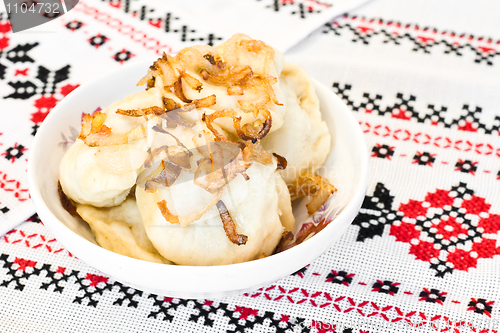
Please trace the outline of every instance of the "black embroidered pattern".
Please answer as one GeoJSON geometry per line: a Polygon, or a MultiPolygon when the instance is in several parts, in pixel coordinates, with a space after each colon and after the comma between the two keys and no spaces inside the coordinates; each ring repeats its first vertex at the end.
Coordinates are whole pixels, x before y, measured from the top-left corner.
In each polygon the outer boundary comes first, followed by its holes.
{"type": "Polygon", "coordinates": [[[88,39],[88,41],[93,47],[98,48],[106,43],[109,39],[109,38],[103,35],[99,34],[96,35],[88,39]]]}
{"type": "Polygon", "coordinates": [[[387,280],[383,281],[379,280],[378,281],[374,283],[372,287],[372,291],[391,295],[394,296],[399,290],[399,286],[398,288],[399,283],[397,283],[390,281],[387,280]]]}
{"type": "Polygon", "coordinates": [[[274,11],[275,12],[282,12],[286,9],[289,9],[288,13],[297,17],[301,19],[306,19],[312,14],[317,14],[328,8],[333,7],[329,3],[317,1],[309,1],[307,2],[299,0],[272,0],[267,2],[268,4],[264,7],[274,11]]]}
{"type": "Polygon", "coordinates": [[[396,93],[397,103],[383,107],[380,104],[383,98],[381,95],[366,92],[361,95],[361,102],[357,103],[350,95],[352,84],[342,84],[335,82],[332,86],[334,91],[352,110],[357,112],[374,113],[381,116],[389,115],[393,118],[405,120],[411,120],[436,126],[441,125],[447,128],[453,128],[460,131],[473,132],[482,132],[486,134],[492,134],[500,132],[500,116],[496,115],[491,121],[483,122],[479,119],[483,108],[477,106],[473,108],[468,104],[464,104],[462,108],[462,114],[453,119],[445,119],[445,115],[448,109],[445,105],[438,108],[433,104],[427,104],[427,112],[421,110],[415,109],[414,103],[418,98],[413,95],[406,96],[402,93],[396,93]]]}
{"type": "Polygon", "coordinates": [[[184,24],[175,24],[179,22],[180,18],[170,11],[165,13],[157,13],[155,9],[146,5],[139,6],[131,1],[129,0],[102,0],[102,2],[108,2],[113,8],[117,8],[125,13],[130,14],[136,19],[147,22],[153,26],[163,30],[165,33],[170,34],[177,35],[181,42],[198,42],[212,46],[218,41],[221,41],[223,38],[212,33],[202,35],[197,31],[184,24]]]}
{"type": "MultiPolygon", "coordinates": [[[[353,43],[359,42],[365,45],[369,45],[374,40],[379,41],[383,45],[394,45],[405,46],[409,42],[412,46],[411,51],[416,52],[422,52],[429,55],[434,49],[443,50],[444,54],[462,57],[466,51],[475,55],[474,62],[478,64],[486,63],[489,66],[493,66],[493,61],[496,57],[500,56],[500,52],[488,47],[475,46],[470,43],[460,45],[456,45],[445,38],[440,38],[438,34],[433,38],[426,38],[422,36],[415,36],[407,32],[395,33],[384,28],[376,29],[370,27],[358,26],[341,19],[324,25],[323,34],[331,34],[334,36],[341,36],[349,34],[353,43]],[[382,38],[374,39],[377,35],[382,38]]],[[[420,31],[427,31],[434,30],[428,27],[420,28],[416,24],[413,28],[420,31]]],[[[389,22],[394,26],[398,25],[408,27],[413,26],[409,24],[407,26],[397,22],[389,22]]],[[[365,22],[372,21],[384,22],[382,20],[374,19],[364,19],[365,22]]],[[[473,38],[475,36],[468,36],[473,38]]]]}
{"type": "Polygon", "coordinates": [[[80,29],[84,24],[83,22],[75,20],[73,20],[65,25],[66,28],[72,31],[74,31],[80,29]]]}
{"type": "Polygon", "coordinates": [[[471,300],[468,304],[468,311],[472,311],[479,314],[484,314],[490,317],[491,317],[492,308],[493,308],[494,301],[486,301],[488,300],[481,298],[477,298],[479,299],[471,299],[471,300]]]}
{"type": "Polygon", "coordinates": [[[446,292],[442,292],[436,289],[429,289],[425,288],[420,292],[419,297],[419,301],[423,301],[433,303],[437,303],[443,305],[443,303],[446,299],[445,295],[447,294],[446,292]]]}
{"type": "Polygon", "coordinates": [[[14,89],[14,92],[4,97],[5,98],[21,99],[25,100],[30,98],[37,94],[54,94],[56,90],[56,85],[68,79],[70,66],[68,65],[54,71],[50,70],[43,66],[39,66],[36,78],[42,83],[40,85],[30,81],[25,81],[7,82],[14,89]]]}
{"type": "Polygon", "coordinates": [[[477,166],[478,162],[474,162],[469,160],[463,160],[459,159],[455,165],[455,170],[464,173],[469,173],[473,175],[474,175],[477,170],[477,166]]]}
{"type": "Polygon", "coordinates": [[[20,258],[16,258],[11,261],[7,260],[10,258],[7,254],[0,254],[0,263],[4,262],[3,263],[2,267],[7,269],[7,279],[6,279],[0,283],[0,287],[6,287],[13,286],[15,290],[23,290],[25,286],[25,282],[32,276],[36,276],[40,274],[40,270],[35,269],[36,261],[27,260],[20,258]]]}
{"type": "Polygon", "coordinates": [[[339,272],[332,270],[327,276],[325,282],[329,282],[337,284],[342,284],[346,286],[349,286],[352,282],[354,275],[355,274],[350,274],[344,271],[339,271],[339,272]]]}
{"type": "Polygon", "coordinates": [[[384,159],[388,159],[390,160],[394,154],[394,147],[390,146],[384,144],[384,145],[377,144],[372,148],[372,152],[371,157],[376,157],[384,159]]]}
{"type": "Polygon", "coordinates": [[[133,54],[129,51],[125,49],[122,49],[122,50],[116,53],[113,57],[114,60],[120,63],[124,63],[124,62],[129,60],[135,55],[133,54]]]}
{"type": "Polygon", "coordinates": [[[427,152],[422,152],[424,153],[418,152],[414,155],[413,160],[413,162],[411,163],[426,166],[433,166],[433,164],[435,161],[435,154],[431,154],[427,152]]]}
{"type": "Polygon", "coordinates": [[[300,276],[298,277],[303,278],[305,273],[307,270],[309,266],[310,265],[306,265],[306,266],[291,274],[293,276],[300,276]]]}
{"type": "Polygon", "coordinates": [[[392,205],[394,197],[390,195],[390,191],[381,183],[377,183],[374,191],[373,196],[365,196],[362,206],[358,214],[352,224],[361,227],[356,240],[363,242],[367,239],[372,239],[376,236],[382,236],[385,226],[393,224],[396,221],[400,221],[402,214],[392,209],[392,205]]]}
{"type": "Polygon", "coordinates": [[[113,305],[117,305],[122,306],[126,304],[128,308],[129,307],[137,308],[139,303],[137,299],[143,296],[143,292],[130,287],[124,285],[116,281],[113,285],[113,289],[123,296],[122,298],[117,298],[117,300],[113,302],[113,305]]]}
{"type": "Polygon", "coordinates": [[[14,162],[18,159],[24,155],[24,151],[28,149],[23,146],[24,145],[18,144],[17,143],[12,147],[7,148],[5,152],[1,155],[3,156],[8,160],[12,162],[14,162]]]}

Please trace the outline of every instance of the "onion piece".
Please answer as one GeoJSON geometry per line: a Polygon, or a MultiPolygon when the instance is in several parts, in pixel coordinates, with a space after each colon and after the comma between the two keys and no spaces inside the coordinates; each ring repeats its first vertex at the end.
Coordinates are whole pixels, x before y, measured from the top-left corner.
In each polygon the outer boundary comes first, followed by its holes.
{"type": "Polygon", "coordinates": [[[104,124],[99,132],[89,134],[83,141],[87,146],[92,147],[106,146],[113,145],[126,144],[146,137],[146,129],[144,125],[139,126],[125,133],[112,133],[110,129],[104,124]]]}
{"type": "Polygon", "coordinates": [[[137,109],[130,109],[126,110],[122,109],[117,109],[115,113],[126,116],[135,117],[139,117],[147,115],[157,115],[157,116],[165,113],[165,109],[161,108],[157,106],[154,106],[145,108],[137,109]]]}
{"type": "Polygon", "coordinates": [[[274,252],[275,254],[281,252],[282,252],[302,243],[315,235],[325,228],[331,221],[324,218],[317,224],[310,222],[304,223],[301,228],[294,237],[293,233],[286,231],[284,232],[280,241],[274,252]]]}
{"type": "Polygon", "coordinates": [[[318,210],[337,189],[325,178],[311,173],[305,173],[299,177],[295,186],[291,185],[288,186],[292,200],[299,197],[306,196],[312,196],[310,202],[306,205],[309,214],[312,214],[318,210]]]}
{"type": "Polygon", "coordinates": [[[168,209],[166,200],[163,200],[157,203],[159,209],[166,221],[170,222],[172,224],[179,224],[182,226],[188,226],[192,223],[197,221],[211,208],[219,202],[222,195],[222,190],[215,193],[213,198],[204,208],[197,212],[184,217],[185,216],[181,216],[173,214],[168,209]]]}
{"type": "Polygon", "coordinates": [[[156,190],[154,184],[163,185],[161,186],[169,187],[174,184],[180,174],[182,169],[174,163],[162,161],[160,164],[161,170],[156,177],[148,179],[145,183],[145,190],[148,191],[156,190]]]}
{"type": "MultiPolygon", "coordinates": [[[[98,111],[91,114],[93,115],[88,114],[84,114],[82,120],[82,126],[78,138],[83,140],[92,133],[97,133],[101,131],[103,125],[107,115],[98,111]]],[[[104,131],[110,128],[106,126],[104,131]]]]}
{"type": "Polygon", "coordinates": [[[272,153],[272,155],[276,157],[278,163],[277,165],[277,169],[282,170],[286,169],[287,165],[287,161],[286,158],[276,153],[272,153]]]}
{"type": "Polygon", "coordinates": [[[177,97],[182,101],[186,103],[190,103],[193,101],[186,97],[183,91],[181,77],[179,77],[177,81],[174,84],[174,92],[177,97]]]}
{"type": "Polygon", "coordinates": [[[156,70],[161,77],[163,82],[166,87],[170,87],[174,85],[174,84],[177,80],[177,77],[170,63],[171,57],[163,53],[162,57],[155,61],[153,65],[156,69],[156,70]]]}
{"type": "Polygon", "coordinates": [[[107,115],[98,111],[92,115],[88,114],[84,114],[82,121],[82,126],[78,138],[82,140],[88,147],[95,147],[111,145],[125,144],[144,138],[146,135],[146,129],[144,125],[139,126],[125,133],[112,133],[111,129],[103,123],[107,115]]]}
{"type": "Polygon", "coordinates": [[[229,96],[236,95],[244,95],[244,92],[241,86],[231,86],[227,88],[227,93],[229,96]]]}
{"type": "Polygon", "coordinates": [[[234,117],[233,120],[235,129],[239,137],[243,140],[247,141],[249,140],[254,141],[259,140],[266,136],[269,132],[272,126],[272,117],[270,112],[265,109],[261,109],[260,112],[263,112],[265,117],[266,118],[262,127],[257,133],[251,124],[245,124],[242,130],[241,123],[241,117],[234,117]]]}
{"type": "Polygon", "coordinates": [[[264,165],[269,165],[273,163],[272,155],[265,150],[259,142],[254,143],[250,141],[246,141],[245,144],[246,145],[243,151],[243,158],[245,162],[255,161],[260,163],[264,165]]]}
{"type": "Polygon", "coordinates": [[[213,94],[206,97],[200,99],[196,99],[191,103],[194,104],[196,108],[207,108],[212,106],[216,104],[216,96],[217,95],[213,94]]]}
{"type": "Polygon", "coordinates": [[[211,66],[205,69],[201,73],[202,77],[206,80],[213,84],[220,85],[231,86],[238,85],[242,85],[253,77],[254,74],[251,67],[247,65],[242,67],[228,66],[222,62],[217,62],[217,66],[211,66]]]}
{"type": "MultiPolygon", "coordinates": [[[[214,157],[213,159],[205,158],[198,160],[198,167],[195,173],[194,180],[194,184],[200,186],[210,193],[214,193],[222,188],[235,178],[238,174],[246,171],[251,165],[251,163],[244,163],[241,153],[233,160],[222,167],[216,168],[220,162],[217,162],[218,158],[214,157]]],[[[216,155],[213,152],[212,155],[216,155]]]]}
{"type": "Polygon", "coordinates": [[[222,134],[217,131],[214,127],[212,123],[218,118],[227,117],[231,117],[233,120],[233,124],[235,121],[235,119],[240,119],[241,122],[241,118],[237,117],[236,115],[237,115],[235,111],[231,110],[224,109],[222,110],[216,111],[208,115],[204,113],[202,117],[202,122],[203,120],[206,124],[207,128],[212,132],[215,137],[216,142],[217,141],[230,141],[222,134]]]}
{"type": "Polygon", "coordinates": [[[203,88],[203,85],[199,80],[182,70],[180,73],[181,78],[188,84],[191,89],[196,90],[200,93],[203,88]]]}
{"type": "Polygon", "coordinates": [[[167,111],[169,111],[173,110],[178,109],[182,106],[174,100],[170,98],[166,97],[163,97],[163,102],[167,111]]]}
{"type": "Polygon", "coordinates": [[[146,90],[152,87],[154,87],[155,77],[158,74],[154,65],[152,65],[148,71],[146,75],[139,80],[136,85],[139,86],[141,86],[145,84],[147,85],[146,90]]]}
{"type": "Polygon", "coordinates": [[[179,217],[176,215],[171,213],[168,208],[166,200],[161,200],[163,201],[157,202],[158,209],[159,207],[161,214],[162,214],[166,221],[170,222],[172,224],[179,224],[179,217]]]}
{"type": "Polygon", "coordinates": [[[222,200],[219,200],[216,205],[219,211],[220,216],[222,221],[224,230],[229,240],[233,243],[239,246],[241,245],[245,245],[247,241],[248,237],[242,234],[241,235],[236,232],[236,227],[234,222],[231,216],[222,200]]]}
{"type": "Polygon", "coordinates": [[[154,130],[154,131],[171,136],[176,141],[177,145],[183,148],[186,155],[190,157],[194,154],[176,137],[176,136],[160,127],[157,125],[156,125],[151,128],[154,130]]]}

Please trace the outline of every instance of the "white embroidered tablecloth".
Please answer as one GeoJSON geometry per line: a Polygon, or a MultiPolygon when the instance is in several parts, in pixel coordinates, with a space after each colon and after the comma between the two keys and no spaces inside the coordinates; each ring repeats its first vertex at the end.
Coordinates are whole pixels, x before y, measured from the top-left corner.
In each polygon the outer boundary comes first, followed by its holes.
{"type": "Polygon", "coordinates": [[[463,0],[422,1],[276,0],[204,1],[84,0],[62,16],[30,30],[13,33],[4,11],[0,20],[0,332],[376,332],[500,332],[500,37],[500,5],[495,1],[474,2],[463,0]],[[51,236],[37,216],[29,198],[26,165],[34,135],[48,113],[66,94],[95,77],[128,63],[197,44],[218,44],[240,30],[283,51],[287,61],[302,65],[310,75],[332,89],[350,106],[364,133],[370,152],[370,182],[361,211],[345,234],[325,254],[297,272],[255,292],[223,299],[192,300],[161,297],[129,288],[78,260],[51,236]]]}

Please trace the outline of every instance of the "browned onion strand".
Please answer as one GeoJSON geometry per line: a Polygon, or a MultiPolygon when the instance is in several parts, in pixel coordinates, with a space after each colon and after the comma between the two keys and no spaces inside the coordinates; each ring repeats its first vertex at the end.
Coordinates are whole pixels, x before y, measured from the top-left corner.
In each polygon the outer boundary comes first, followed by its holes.
{"type": "Polygon", "coordinates": [[[170,98],[167,97],[163,97],[162,99],[166,110],[169,111],[173,110],[178,109],[182,106],[174,100],[170,98]]]}
{"type": "Polygon", "coordinates": [[[250,66],[237,67],[235,66],[226,66],[223,62],[218,62],[217,66],[212,66],[202,71],[202,77],[206,80],[213,84],[218,85],[232,86],[233,85],[242,85],[253,77],[254,74],[250,66]]]}
{"type": "Polygon", "coordinates": [[[208,115],[204,113],[202,117],[202,121],[204,121],[207,127],[212,133],[215,137],[216,142],[217,141],[230,141],[222,134],[218,132],[212,124],[217,118],[230,117],[232,118],[234,123],[236,116],[236,112],[232,110],[229,110],[226,109],[222,110],[216,111],[208,115]]]}
{"type": "Polygon", "coordinates": [[[159,76],[161,77],[165,87],[169,87],[173,86],[177,79],[177,77],[169,61],[171,57],[163,53],[162,57],[157,60],[153,65],[158,73],[159,76]]]}
{"type": "Polygon", "coordinates": [[[192,156],[192,152],[191,152],[184,146],[176,146],[172,145],[167,147],[167,156],[169,161],[174,164],[184,169],[189,169],[191,168],[190,157],[192,156]]]}
{"type": "MultiPolygon", "coordinates": [[[[214,161],[210,158],[203,158],[197,161],[198,165],[194,178],[194,184],[203,188],[210,193],[214,193],[220,190],[236,177],[239,174],[245,172],[252,164],[244,162],[241,154],[229,163],[218,169],[215,168],[214,161]]],[[[215,161],[218,158],[214,157],[215,161]]]]}
{"type": "Polygon", "coordinates": [[[159,208],[162,215],[165,219],[167,221],[171,223],[172,224],[179,224],[179,217],[176,215],[171,213],[168,208],[166,200],[161,200],[163,201],[157,202],[158,209],[159,208]]]}
{"type": "Polygon", "coordinates": [[[177,81],[174,84],[174,92],[177,97],[182,101],[186,103],[191,103],[192,101],[192,100],[187,98],[183,92],[182,83],[181,77],[179,77],[177,81]]]}
{"type": "Polygon", "coordinates": [[[165,113],[165,109],[161,108],[157,106],[153,106],[151,107],[144,108],[138,109],[128,109],[126,110],[122,109],[118,109],[117,108],[116,113],[121,115],[133,117],[138,117],[150,115],[160,115],[165,113]]]}
{"type": "Polygon", "coordinates": [[[281,240],[276,248],[274,253],[282,252],[302,243],[304,241],[318,233],[326,227],[330,223],[326,219],[322,219],[318,224],[311,222],[305,223],[295,237],[291,232],[287,231],[283,234],[281,240]]]}
{"type": "Polygon", "coordinates": [[[228,238],[231,242],[237,245],[242,245],[246,244],[248,238],[246,235],[238,234],[236,230],[236,226],[226,206],[222,200],[219,200],[216,205],[219,211],[220,216],[222,221],[223,227],[228,238]]]}
{"type": "Polygon", "coordinates": [[[100,147],[104,146],[126,144],[146,137],[146,128],[142,125],[137,127],[125,133],[113,133],[111,129],[104,124],[107,115],[98,111],[92,115],[88,114],[84,114],[82,121],[82,126],[78,138],[84,142],[88,147],[100,147]]]}
{"type": "Polygon", "coordinates": [[[155,161],[162,160],[161,154],[164,153],[166,156],[167,150],[167,146],[162,146],[152,150],[147,158],[144,163],[144,167],[146,168],[150,168],[151,166],[155,161]]]}
{"type": "Polygon", "coordinates": [[[251,141],[245,141],[245,147],[243,150],[243,157],[246,162],[255,161],[260,163],[264,165],[269,165],[273,163],[272,155],[267,152],[262,146],[259,142],[254,143],[251,141]]]}
{"type": "Polygon", "coordinates": [[[242,140],[246,141],[251,140],[249,141],[254,141],[259,140],[265,137],[269,132],[272,126],[272,117],[270,112],[265,109],[261,109],[260,112],[264,113],[265,120],[260,130],[255,134],[255,130],[251,124],[245,124],[242,130],[241,125],[241,117],[237,117],[233,118],[234,122],[234,127],[238,135],[242,140]],[[249,134],[250,131],[254,132],[249,134]]]}
{"type": "Polygon", "coordinates": [[[286,158],[276,153],[272,153],[272,155],[276,157],[278,163],[277,165],[277,169],[282,170],[286,169],[287,165],[287,161],[286,158]]]}
{"type": "Polygon", "coordinates": [[[292,199],[304,196],[312,196],[311,201],[306,205],[309,214],[312,214],[318,210],[337,189],[325,178],[311,173],[305,173],[299,177],[295,186],[288,186],[292,199]]]}
{"type": "Polygon", "coordinates": [[[152,183],[156,183],[164,186],[169,187],[174,184],[180,174],[182,169],[177,165],[173,163],[169,162],[162,161],[161,164],[162,169],[157,176],[146,181],[145,186],[146,190],[152,189],[152,183]]]}
{"type": "Polygon", "coordinates": [[[154,131],[171,136],[176,141],[177,145],[184,148],[186,154],[190,157],[192,156],[192,152],[174,135],[168,131],[157,125],[156,125],[151,128],[154,130],[154,131]]]}
{"type": "Polygon", "coordinates": [[[186,71],[182,71],[181,70],[180,75],[186,84],[188,84],[190,88],[199,92],[203,89],[203,85],[199,80],[185,72],[186,71]]]}

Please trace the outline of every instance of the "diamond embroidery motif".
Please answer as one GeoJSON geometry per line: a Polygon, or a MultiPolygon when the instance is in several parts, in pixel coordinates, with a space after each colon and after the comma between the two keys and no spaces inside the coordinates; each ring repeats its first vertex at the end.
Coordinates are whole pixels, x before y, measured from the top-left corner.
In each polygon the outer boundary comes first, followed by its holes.
{"type": "Polygon", "coordinates": [[[436,276],[443,277],[448,273],[453,273],[454,270],[467,271],[472,268],[477,268],[478,259],[491,258],[495,255],[500,254],[500,248],[496,244],[496,235],[500,229],[500,215],[489,213],[490,206],[484,198],[475,195],[473,190],[469,189],[464,182],[447,190],[438,189],[434,192],[428,193],[422,201],[412,200],[400,205],[399,210],[403,215],[401,221],[395,221],[390,228],[390,235],[394,236],[398,242],[410,243],[409,253],[413,255],[419,260],[431,263],[430,268],[436,271],[436,276]]]}

